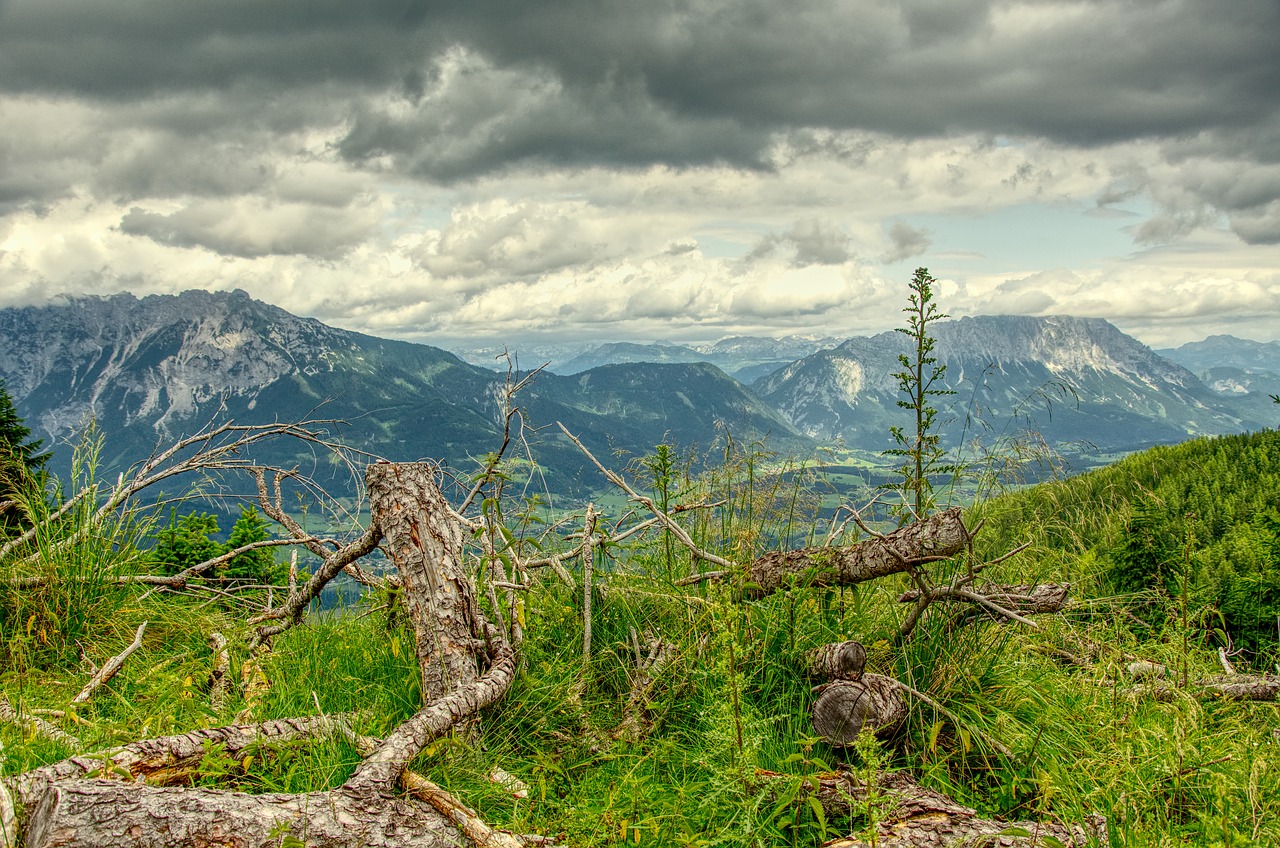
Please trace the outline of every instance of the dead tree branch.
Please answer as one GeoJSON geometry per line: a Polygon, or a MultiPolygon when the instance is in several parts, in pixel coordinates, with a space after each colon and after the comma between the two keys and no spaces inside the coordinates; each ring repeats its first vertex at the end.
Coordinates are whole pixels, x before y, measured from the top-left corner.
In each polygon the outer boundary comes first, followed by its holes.
{"type": "Polygon", "coordinates": [[[141,646],[144,633],[148,623],[144,621],[137,629],[133,640],[123,651],[109,659],[92,677],[75,697],[71,701],[72,705],[86,703],[97,689],[115,676],[123,666],[128,657],[141,646]]]}

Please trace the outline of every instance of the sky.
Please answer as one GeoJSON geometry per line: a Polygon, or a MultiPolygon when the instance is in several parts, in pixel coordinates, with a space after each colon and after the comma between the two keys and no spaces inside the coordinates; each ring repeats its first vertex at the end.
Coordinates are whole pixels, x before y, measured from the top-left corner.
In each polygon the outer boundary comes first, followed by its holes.
{"type": "Polygon", "coordinates": [[[244,289],[257,298],[347,329],[450,347],[561,341],[709,341],[732,335],[867,335],[899,325],[912,270],[927,266],[947,314],[1073,315],[1104,318],[1156,348],[1225,333],[1266,341],[1280,337],[1280,10],[1278,0],[786,0],[0,0],[0,306],[40,304],[63,295],[244,289]]]}

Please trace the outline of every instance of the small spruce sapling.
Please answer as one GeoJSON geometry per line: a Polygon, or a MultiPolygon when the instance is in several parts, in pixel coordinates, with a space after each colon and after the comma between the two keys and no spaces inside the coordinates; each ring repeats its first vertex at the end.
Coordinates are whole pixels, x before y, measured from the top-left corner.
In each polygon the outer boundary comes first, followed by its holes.
{"type": "Polygon", "coordinates": [[[941,444],[934,399],[955,394],[942,383],[947,367],[939,363],[934,351],[936,340],[929,334],[933,324],[950,316],[940,312],[934,300],[933,285],[936,281],[925,267],[917,268],[910,283],[909,305],[902,310],[908,317],[908,326],[895,329],[912,340],[911,354],[900,354],[898,360],[903,370],[894,373],[901,396],[896,405],[913,413],[914,432],[900,426],[891,427],[890,432],[897,446],[884,451],[884,455],[898,458],[903,462],[898,471],[902,481],[884,486],[901,491],[906,503],[901,512],[901,523],[923,519],[936,506],[932,478],[956,471],[955,466],[945,461],[946,453],[941,444]]]}

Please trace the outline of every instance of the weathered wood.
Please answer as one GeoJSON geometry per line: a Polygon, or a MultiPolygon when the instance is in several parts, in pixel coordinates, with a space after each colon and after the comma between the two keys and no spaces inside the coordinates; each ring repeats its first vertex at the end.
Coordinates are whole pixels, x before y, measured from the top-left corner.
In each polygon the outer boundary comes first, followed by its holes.
{"type": "Polygon", "coordinates": [[[950,557],[963,550],[971,538],[963,522],[960,507],[952,507],[885,535],[871,538],[850,546],[825,548],[815,547],[769,553],[755,560],[750,566],[748,578],[752,585],[747,591],[751,597],[761,597],[778,590],[794,580],[802,585],[820,586],[858,583],[906,571],[913,565],[950,557]]]}
{"type": "Polygon", "coordinates": [[[824,686],[811,711],[813,729],[830,744],[838,747],[852,745],[863,728],[877,734],[891,731],[907,717],[908,706],[900,686],[891,678],[875,674],[864,674],[858,681],[838,681],[824,686]]]}
{"type": "MultiPolygon", "coordinates": [[[[1022,616],[1057,613],[1065,608],[1071,584],[1044,583],[1038,584],[972,586],[970,591],[998,607],[1022,616]]],[[[975,603],[972,599],[952,592],[948,586],[935,588],[937,601],[975,603]]],[[[963,614],[959,620],[964,623],[979,619],[1001,619],[989,608],[980,608],[963,614]]],[[[898,600],[903,603],[917,602],[921,594],[917,588],[901,593],[898,600]]]]}
{"type": "MultiPolygon", "coordinates": [[[[414,632],[426,706],[388,735],[340,788],[299,795],[251,795],[202,789],[175,789],[123,784],[113,780],[65,779],[46,774],[45,788],[32,813],[26,836],[29,848],[55,848],[123,844],[145,848],[278,847],[285,835],[293,835],[312,848],[354,848],[358,846],[455,846],[462,837],[456,827],[431,806],[392,796],[392,788],[415,756],[435,738],[505,695],[517,668],[514,650],[476,609],[471,585],[462,564],[462,526],[436,486],[438,467],[427,463],[396,465],[379,462],[365,473],[371,500],[372,527],[343,557],[385,538],[390,560],[397,566],[408,613],[414,632]],[[487,645],[490,663],[481,675],[478,645],[487,645]]],[[[190,739],[181,739],[155,753],[170,758],[190,739]]],[[[72,778],[91,774],[92,765],[71,767],[72,778]]],[[[290,597],[286,616],[293,618],[299,595],[290,597]]],[[[336,561],[324,565],[336,573],[336,561]]]]}
{"type": "Polygon", "coordinates": [[[72,700],[71,704],[79,704],[86,703],[97,689],[113,678],[120,670],[129,656],[141,646],[144,633],[148,623],[144,620],[139,626],[131,643],[122,651],[108,660],[92,677],[72,700]]]}
{"type": "MultiPolygon", "coordinates": [[[[1061,845],[1082,848],[1087,844],[1108,845],[1105,816],[1094,815],[1079,823],[1010,821],[978,818],[975,811],[938,792],[922,787],[907,773],[891,772],[877,776],[873,789],[882,816],[874,844],[883,848],[926,848],[993,846],[1033,846],[1049,848],[1056,839],[1061,845]]],[[[806,777],[796,795],[794,803],[805,803],[810,796],[817,799],[828,822],[836,823],[867,814],[868,786],[856,775],[846,770],[806,777]]],[[[823,848],[861,848],[872,844],[854,835],[825,842],[823,848]]],[[[757,781],[793,780],[792,776],[757,770],[757,781]]]]}
{"type": "Polygon", "coordinates": [[[17,845],[18,833],[18,824],[14,805],[11,794],[4,785],[0,782],[0,846],[7,848],[17,845]]]}
{"type": "Polygon", "coordinates": [[[808,651],[805,656],[806,670],[811,677],[833,680],[859,680],[863,675],[866,662],[866,649],[859,641],[850,641],[826,644],[808,651]]]}
{"type": "Polygon", "coordinates": [[[463,529],[437,485],[439,468],[431,463],[379,463],[369,466],[366,473],[373,522],[380,528],[390,557],[402,579],[402,592],[415,635],[424,699],[432,700],[459,684],[474,681],[478,676],[475,640],[481,635],[473,591],[462,558],[463,529]]]}
{"type": "MultiPolygon", "coordinates": [[[[1184,691],[1196,697],[1267,702],[1280,701],[1280,676],[1270,675],[1255,676],[1251,675],[1219,675],[1194,682],[1184,691]]],[[[1135,694],[1148,696],[1160,701],[1172,701],[1179,690],[1163,682],[1136,685],[1131,691],[1135,694]]]]}
{"type": "Polygon", "coordinates": [[[398,848],[409,845],[431,848],[457,847],[459,835],[450,822],[430,806],[370,791],[356,792],[345,789],[294,795],[255,795],[206,789],[178,790],[126,784],[106,779],[56,784],[35,807],[27,833],[27,848],[98,848],[115,844],[135,848],[172,848],[176,846],[225,846],[229,848],[278,848],[287,834],[303,841],[310,848],[398,848]]]}
{"type": "Polygon", "coordinates": [[[27,714],[13,707],[4,693],[0,693],[0,721],[8,722],[33,731],[53,741],[58,742],[72,749],[79,749],[82,744],[78,738],[63,731],[55,725],[37,716],[27,714]]]}
{"type": "Polygon", "coordinates": [[[210,634],[208,641],[214,656],[213,668],[211,672],[210,683],[210,699],[211,709],[216,713],[220,713],[225,705],[228,694],[230,679],[230,659],[228,649],[228,639],[222,634],[215,631],[210,634]]]}
{"type": "Polygon", "coordinates": [[[621,721],[610,734],[613,738],[636,742],[648,735],[652,726],[649,714],[649,706],[658,682],[664,672],[679,656],[679,651],[672,642],[646,633],[648,654],[638,659],[635,671],[631,675],[631,686],[621,721]]]}
{"type": "Polygon", "coordinates": [[[24,806],[32,806],[55,782],[82,779],[92,776],[110,774],[129,780],[144,779],[151,785],[172,785],[189,780],[206,754],[216,745],[233,758],[251,745],[330,736],[340,729],[344,716],[316,716],[269,721],[254,725],[235,725],[197,730],[184,734],[141,740],[104,751],[76,756],[0,780],[24,806]]]}
{"type": "MultiPolygon", "coordinates": [[[[1093,815],[1078,823],[1012,821],[979,818],[975,810],[961,805],[945,795],[920,786],[910,776],[900,773],[881,775],[876,787],[890,808],[879,821],[874,839],[868,840],[853,836],[824,843],[824,848],[955,848],[975,846],[1021,846],[1041,848],[1057,845],[1073,848],[1109,844],[1105,816],[1093,815]]],[[[851,775],[845,778],[845,786],[855,786],[865,810],[866,789],[851,775]]]]}

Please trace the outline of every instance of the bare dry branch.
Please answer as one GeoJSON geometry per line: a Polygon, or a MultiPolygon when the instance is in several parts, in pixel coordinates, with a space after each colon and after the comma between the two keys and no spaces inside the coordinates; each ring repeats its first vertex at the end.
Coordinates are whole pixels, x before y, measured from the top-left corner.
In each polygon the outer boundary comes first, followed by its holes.
{"type": "Polygon", "coordinates": [[[123,651],[109,659],[93,676],[71,701],[72,704],[86,703],[97,689],[116,675],[123,666],[128,657],[141,646],[144,633],[148,623],[144,620],[139,626],[132,641],[123,651]]]}

